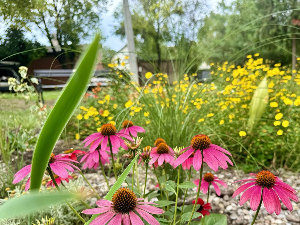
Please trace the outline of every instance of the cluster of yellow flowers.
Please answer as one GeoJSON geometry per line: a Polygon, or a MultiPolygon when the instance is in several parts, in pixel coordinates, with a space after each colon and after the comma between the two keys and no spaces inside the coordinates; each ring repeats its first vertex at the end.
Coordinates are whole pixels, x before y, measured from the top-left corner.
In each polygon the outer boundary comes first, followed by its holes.
{"type": "Polygon", "coordinates": [[[299,92],[300,80],[300,74],[278,64],[273,65],[263,62],[265,61],[256,54],[247,56],[248,60],[243,67],[231,65],[227,62],[219,66],[212,63],[213,68],[211,71],[212,82],[202,83],[195,78],[196,74],[184,74],[181,80],[174,80],[170,86],[170,79],[168,75],[163,73],[153,74],[149,71],[144,75],[147,80],[146,86],[140,87],[133,82],[124,88],[131,88],[131,94],[126,96],[122,92],[113,98],[123,99],[118,109],[118,103],[110,104],[111,97],[107,94],[103,99],[98,100],[99,108],[91,106],[90,108],[81,107],[83,114],[77,115],[77,120],[93,118],[96,122],[96,126],[100,125],[100,121],[99,117],[103,117],[114,123],[112,120],[117,113],[126,108],[129,116],[138,119],[140,123],[150,124],[155,117],[154,112],[159,112],[167,115],[169,109],[190,117],[193,123],[199,123],[199,126],[212,126],[212,124],[233,134],[231,129],[235,129],[234,133],[242,137],[247,136],[247,122],[250,102],[258,85],[263,78],[267,77],[268,82],[269,102],[269,106],[263,116],[264,125],[268,123],[275,115],[275,121],[270,124],[277,135],[282,135],[289,131],[289,125],[293,120],[292,108],[300,105],[300,96],[299,92]]]}

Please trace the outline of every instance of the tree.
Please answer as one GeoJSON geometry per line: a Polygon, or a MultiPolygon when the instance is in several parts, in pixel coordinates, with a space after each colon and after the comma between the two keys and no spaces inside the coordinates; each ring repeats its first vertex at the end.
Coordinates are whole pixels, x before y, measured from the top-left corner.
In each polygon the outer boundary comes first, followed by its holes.
{"type": "Polygon", "coordinates": [[[246,55],[258,52],[263,58],[272,60],[274,62],[280,62],[283,64],[291,64],[292,35],[296,33],[292,24],[292,19],[299,18],[299,10],[293,10],[299,8],[300,4],[295,0],[236,0],[226,5],[224,0],[220,2],[216,11],[212,12],[205,19],[204,26],[199,30],[198,39],[199,47],[203,49],[205,60],[209,62],[220,62],[229,61],[238,64],[243,64],[246,59],[246,55]]]}
{"type": "Polygon", "coordinates": [[[19,27],[25,26],[28,29],[37,26],[47,39],[54,53],[64,68],[71,68],[74,66],[67,63],[72,62],[81,50],[80,43],[83,39],[93,34],[99,25],[100,17],[101,14],[105,9],[108,0],[21,0],[0,0],[0,6],[2,10],[1,14],[5,20],[19,27]],[[58,47],[56,49],[53,43],[53,40],[57,41],[58,47]]]}
{"type": "Polygon", "coordinates": [[[39,42],[26,39],[23,32],[25,32],[21,29],[19,29],[12,27],[11,27],[6,30],[6,37],[0,39],[0,59],[5,59],[3,58],[10,57],[5,60],[19,62],[23,66],[28,66],[29,63],[34,60],[37,59],[46,54],[47,49],[43,47],[39,42]]]}
{"type": "MultiPolygon", "coordinates": [[[[181,1],[177,0],[176,1],[170,0],[163,1],[149,0],[139,0],[133,5],[132,10],[132,22],[136,45],[136,49],[138,49],[139,56],[148,60],[157,60],[157,71],[160,71],[160,68],[163,55],[162,50],[162,45],[166,43],[172,39],[170,32],[169,26],[172,19],[174,19],[174,16],[182,14],[182,6],[181,1]]],[[[115,28],[115,34],[120,36],[124,38],[125,36],[124,22],[123,11],[122,7],[119,7],[114,14],[115,19],[118,21],[118,25],[115,28]]]]}

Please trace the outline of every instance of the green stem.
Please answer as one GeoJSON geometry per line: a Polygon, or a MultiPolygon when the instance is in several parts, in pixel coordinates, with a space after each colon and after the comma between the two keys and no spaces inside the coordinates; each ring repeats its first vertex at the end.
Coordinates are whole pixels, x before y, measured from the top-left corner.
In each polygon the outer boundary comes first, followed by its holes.
{"type": "Polygon", "coordinates": [[[202,163],[200,171],[200,176],[198,188],[197,194],[194,206],[192,212],[192,213],[189,220],[188,225],[190,225],[192,219],[194,214],[198,199],[200,192],[201,184],[202,180],[203,168],[203,154],[201,151],[202,157],[202,163]]]}
{"type": "MultiPolygon", "coordinates": [[[[165,176],[166,182],[168,181],[167,176],[165,169],[165,164],[163,170],[165,176]]],[[[167,201],[169,201],[168,191],[166,189],[166,193],[167,201]]],[[[167,210],[169,210],[169,204],[167,207],[167,210]]]]}
{"type": "Polygon", "coordinates": [[[109,182],[105,173],[105,171],[102,163],[100,158],[99,157],[99,162],[103,175],[109,191],[110,189],[110,187],[109,182]]]}
{"type": "Polygon", "coordinates": [[[260,205],[259,203],[259,205],[257,211],[256,209],[256,214],[255,215],[252,223],[250,224],[253,225],[254,224],[259,212],[259,211],[261,207],[262,201],[263,199],[261,195],[260,205]]]}
{"type": "Polygon", "coordinates": [[[90,187],[91,188],[98,199],[102,199],[100,197],[96,191],[89,182],[83,174],[82,171],[79,170],[79,172],[85,181],[90,187]]]}
{"type": "MultiPolygon", "coordinates": [[[[60,189],[57,183],[58,182],[56,182],[51,169],[49,165],[47,168],[47,170],[50,176],[58,191],[60,191],[60,189]]],[[[66,201],[67,204],[70,208],[81,221],[85,224],[86,222],[78,213],[71,205],[70,203],[66,201]]]]}
{"type": "Polygon", "coordinates": [[[147,180],[148,164],[149,163],[145,163],[146,165],[146,169],[145,182],[143,194],[143,198],[145,198],[146,182],[147,180]]]}
{"type": "Polygon", "coordinates": [[[112,148],[112,144],[109,136],[108,139],[110,149],[111,157],[113,168],[114,174],[117,182],[118,178],[115,166],[113,155],[112,148]]]}
{"type": "MultiPolygon", "coordinates": [[[[180,224],[182,213],[183,215],[183,211],[185,203],[185,202],[187,195],[187,193],[188,189],[186,189],[183,202],[182,206],[181,211],[179,222],[180,224]]],[[[191,177],[191,169],[190,167],[189,174],[188,173],[189,177],[188,181],[190,181],[191,177]]]]}
{"type": "Polygon", "coordinates": [[[210,183],[209,183],[207,197],[207,204],[209,202],[210,188],[210,183]]]}
{"type": "Polygon", "coordinates": [[[177,208],[178,198],[179,186],[180,172],[180,168],[181,168],[179,165],[178,172],[177,186],[176,197],[175,207],[174,216],[174,220],[173,225],[176,225],[176,218],[177,208]]]}
{"type": "Polygon", "coordinates": [[[154,165],[153,166],[155,173],[159,186],[160,190],[161,199],[162,201],[162,193],[161,186],[160,182],[158,178],[157,172],[154,165]]]}
{"type": "MultiPolygon", "coordinates": [[[[139,176],[137,162],[135,162],[135,166],[134,164],[136,172],[136,175],[137,189],[139,193],[140,191],[139,176]]],[[[135,154],[134,155],[135,157],[135,154]]]]}
{"type": "Polygon", "coordinates": [[[135,169],[133,165],[132,170],[132,190],[133,192],[134,182],[134,173],[135,169]]]}

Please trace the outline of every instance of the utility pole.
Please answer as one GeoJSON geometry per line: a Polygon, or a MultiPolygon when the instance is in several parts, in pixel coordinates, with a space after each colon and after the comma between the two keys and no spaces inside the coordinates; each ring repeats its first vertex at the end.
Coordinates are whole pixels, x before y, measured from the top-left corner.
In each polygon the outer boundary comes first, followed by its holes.
{"type": "Polygon", "coordinates": [[[123,0],[124,15],[125,23],[125,32],[127,39],[127,45],[129,50],[129,54],[130,72],[134,73],[133,74],[133,80],[139,84],[138,69],[137,64],[137,60],[135,50],[134,38],[132,25],[131,16],[129,9],[129,5],[128,0],[123,0]]]}

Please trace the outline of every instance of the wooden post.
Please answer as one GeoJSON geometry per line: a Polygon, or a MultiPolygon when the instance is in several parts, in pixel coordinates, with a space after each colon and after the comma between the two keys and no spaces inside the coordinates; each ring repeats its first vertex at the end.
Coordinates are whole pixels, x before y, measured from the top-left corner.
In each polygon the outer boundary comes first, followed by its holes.
{"type": "Polygon", "coordinates": [[[132,75],[133,80],[139,84],[138,69],[137,65],[137,61],[135,49],[134,38],[132,25],[131,16],[129,9],[129,5],[128,0],[123,0],[124,15],[125,25],[125,32],[127,39],[127,43],[129,51],[129,55],[130,71],[131,72],[133,73],[133,77],[132,75]]]}

